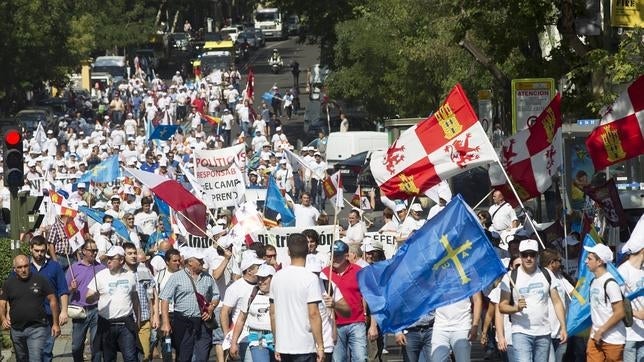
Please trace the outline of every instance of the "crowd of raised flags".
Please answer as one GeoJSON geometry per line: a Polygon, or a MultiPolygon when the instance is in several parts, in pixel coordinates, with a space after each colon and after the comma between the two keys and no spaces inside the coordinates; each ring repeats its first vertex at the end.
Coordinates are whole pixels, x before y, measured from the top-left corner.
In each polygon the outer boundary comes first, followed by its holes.
{"type": "MultiPolygon", "coordinates": [[[[552,185],[552,177],[562,165],[560,95],[556,96],[533,125],[504,140],[500,158],[494,150],[461,87],[457,84],[436,113],[404,132],[387,150],[373,152],[370,167],[391,216],[380,231],[368,232],[359,190],[354,197],[358,224],[334,227],[340,220],[324,219],[327,200],[336,217],[345,203],[339,173],[327,175],[320,151],[305,149],[298,156],[280,130],[257,129],[257,136],[278,135],[253,148],[251,141],[240,138],[235,149],[218,140],[221,118],[214,120],[210,136],[199,121],[185,135],[179,126],[147,119],[147,133],[142,126],[124,133],[120,124],[113,129],[97,123],[91,135],[75,134],[59,146],[52,133],[39,129],[25,146],[29,153],[26,190],[49,197],[42,210],[47,216],[36,234],[45,233],[61,219],[74,254],[85,241],[95,238],[105,224],[105,215],[111,215],[109,244],[116,246],[128,241],[154,256],[163,241],[191,256],[195,251],[234,245],[232,263],[240,263],[242,253],[256,241],[276,246],[281,263],[289,264],[281,236],[299,232],[298,207],[319,208],[316,219],[300,225],[312,228],[330,225],[332,237],[365,250],[385,249],[388,259],[365,266],[357,275],[361,293],[382,333],[398,333],[431,312],[490,289],[494,281],[506,273],[507,264],[514,256],[510,244],[533,238],[539,240],[542,248],[563,250],[580,242],[589,247],[602,241],[589,224],[575,240],[570,234],[551,237],[526,211],[523,202],[538,196],[552,185]],[[460,196],[445,195],[444,189],[448,178],[475,167],[489,164],[493,188],[500,190],[508,203],[523,210],[523,226],[511,228],[515,241],[506,242],[489,230],[460,196]],[[150,199],[156,214],[150,225],[125,225],[124,214],[141,214],[141,200],[150,199]],[[423,210],[413,199],[430,193],[438,206],[427,219],[419,217],[423,210]],[[223,184],[243,190],[217,196],[223,184]],[[218,158],[218,152],[229,148],[234,156],[218,158]],[[313,197],[313,204],[303,202],[305,194],[313,197]],[[387,246],[378,240],[386,234],[387,246]],[[214,142],[206,144],[203,140],[212,137],[214,142]],[[154,232],[161,235],[149,242],[154,232]]],[[[644,153],[644,77],[639,77],[605,114],[599,127],[588,137],[587,146],[596,166],[604,167],[644,153]]],[[[566,302],[568,334],[579,334],[590,325],[589,283],[593,278],[584,263],[586,251],[575,256],[578,283],[566,302]]],[[[588,195],[604,213],[611,225],[623,225],[623,211],[606,192],[587,189],[588,195]]],[[[641,280],[639,289],[624,291],[634,301],[632,309],[642,309],[641,280]]],[[[628,252],[640,252],[644,237],[632,238],[628,252]]],[[[618,270],[609,263],[609,271],[623,285],[618,270]]],[[[331,242],[319,248],[332,253],[331,242]]]]}

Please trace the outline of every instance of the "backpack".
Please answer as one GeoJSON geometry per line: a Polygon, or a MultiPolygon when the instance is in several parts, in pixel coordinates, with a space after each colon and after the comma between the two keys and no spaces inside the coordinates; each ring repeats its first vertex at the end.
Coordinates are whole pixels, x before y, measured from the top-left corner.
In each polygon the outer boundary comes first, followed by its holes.
{"type": "MultiPolygon", "coordinates": [[[[630,299],[626,297],[622,292],[620,288],[620,293],[622,296],[622,302],[625,315],[622,321],[626,327],[631,327],[634,321],[633,318],[633,312],[631,303],[630,299]]],[[[608,304],[608,297],[606,292],[607,284],[612,281],[617,283],[614,278],[610,278],[604,283],[604,287],[603,287],[605,295],[605,303],[608,304]]]]}
{"type": "MultiPolygon", "coordinates": [[[[518,269],[515,269],[511,271],[510,276],[512,283],[510,287],[510,298],[509,303],[511,306],[514,305],[514,302],[512,290],[516,284],[518,269]]],[[[539,265],[539,269],[544,276],[548,283],[548,289],[550,289],[551,281],[551,277],[549,272],[544,268],[540,266],[539,265]]]]}

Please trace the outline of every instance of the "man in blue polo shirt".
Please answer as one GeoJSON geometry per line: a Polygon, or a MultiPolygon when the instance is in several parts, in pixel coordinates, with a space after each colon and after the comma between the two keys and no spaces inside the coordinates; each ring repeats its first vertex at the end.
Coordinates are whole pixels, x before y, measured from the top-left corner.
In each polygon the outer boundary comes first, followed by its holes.
{"type": "MultiPolygon", "coordinates": [[[[47,279],[59,301],[60,309],[60,313],[58,318],[60,326],[64,325],[67,321],[68,317],[67,312],[69,295],[69,291],[63,270],[60,264],[53,260],[46,258],[47,250],[47,240],[41,235],[32,237],[30,244],[31,261],[30,268],[32,273],[39,274],[47,279]]],[[[43,354],[43,362],[51,361],[53,357],[53,348],[55,340],[55,336],[49,335],[45,343],[43,354]]],[[[49,303],[45,303],[45,309],[48,319],[49,327],[52,327],[52,312],[50,308],[49,303]]]]}

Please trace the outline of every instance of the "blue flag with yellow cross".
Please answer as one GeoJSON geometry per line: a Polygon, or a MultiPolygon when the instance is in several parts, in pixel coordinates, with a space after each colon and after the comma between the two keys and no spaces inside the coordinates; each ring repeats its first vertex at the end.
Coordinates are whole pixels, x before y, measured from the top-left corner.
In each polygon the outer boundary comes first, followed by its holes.
{"type": "Polygon", "coordinates": [[[117,179],[120,175],[120,169],[118,155],[114,155],[106,159],[89,170],[82,175],[77,182],[86,182],[84,183],[93,182],[104,183],[111,182],[117,179]]]}
{"type": "Polygon", "coordinates": [[[461,195],[456,195],[444,209],[410,236],[391,259],[375,263],[362,269],[358,274],[358,279],[360,290],[383,333],[397,332],[411,325],[423,316],[439,307],[457,302],[485,289],[506,271],[473,211],[465,202],[461,195]]]}

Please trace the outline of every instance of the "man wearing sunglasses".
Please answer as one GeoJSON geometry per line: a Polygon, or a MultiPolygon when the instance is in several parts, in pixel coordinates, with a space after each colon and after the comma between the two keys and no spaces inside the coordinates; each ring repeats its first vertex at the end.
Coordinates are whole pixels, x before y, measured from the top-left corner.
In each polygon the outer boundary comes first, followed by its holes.
{"type": "MultiPolygon", "coordinates": [[[[88,241],[84,243],[80,249],[79,261],[72,264],[72,266],[67,270],[66,277],[70,292],[69,301],[70,305],[81,307],[85,310],[86,318],[72,319],[72,355],[75,362],[84,360],[83,354],[87,332],[90,331],[90,341],[95,340],[97,326],[98,316],[97,302],[89,303],[86,300],[89,285],[97,272],[105,269],[105,265],[99,263],[95,260],[98,250],[96,243],[92,241],[88,241]]],[[[91,348],[92,361],[101,361],[101,356],[95,349],[92,343],[91,348]]]]}
{"type": "Polygon", "coordinates": [[[548,301],[552,301],[556,316],[561,326],[560,343],[565,344],[567,339],[564,307],[556,288],[557,284],[554,280],[554,275],[548,270],[537,265],[538,245],[536,240],[522,240],[519,246],[522,265],[517,269],[516,273],[512,272],[503,278],[501,286],[501,299],[499,305],[499,312],[506,314],[511,314],[511,335],[515,359],[522,361],[535,361],[539,358],[547,358],[551,347],[551,329],[548,310],[548,301]]]}

